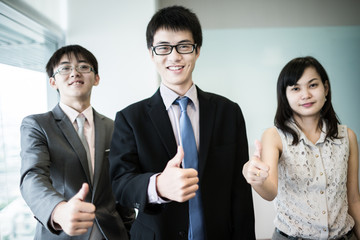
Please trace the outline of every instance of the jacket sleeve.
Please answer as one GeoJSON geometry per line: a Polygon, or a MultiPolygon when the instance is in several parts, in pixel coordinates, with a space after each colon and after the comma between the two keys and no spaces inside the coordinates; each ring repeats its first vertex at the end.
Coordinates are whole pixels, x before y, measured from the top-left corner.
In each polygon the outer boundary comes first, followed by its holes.
{"type": "Polygon", "coordinates": [[[47,136],[43,129],[39,124],[34,117],[30,116],[23,119],[20,130],[21,134],[21,168],[20,172],[21,176],[20,183],[20,191],[25,201],[35,216],[34,216],[45,228],[54,233],[58,233],[51,228],[48,224],[53,210],[58,203],[65,200],[53,187],[50,177],[50,155],[48,149],[48,145],[47,136]]]}
{"type": "Polygon", "coordinates": [[[147,190],[150,177],[155,173],[153,172],[147,172],[143,171],[140,162],[138,150],[141,146],[137,146],[137,141],[134,133],[133,128],[122,112],[118,112],[116,116],[113,136],[111,144],[109,157],[110,169],[110,176],[112,180],[112,187],[116,200],[123,206],[136,208],[140,211],[157,212],[162,208],[162,204],[148,204],[147,190]]]}

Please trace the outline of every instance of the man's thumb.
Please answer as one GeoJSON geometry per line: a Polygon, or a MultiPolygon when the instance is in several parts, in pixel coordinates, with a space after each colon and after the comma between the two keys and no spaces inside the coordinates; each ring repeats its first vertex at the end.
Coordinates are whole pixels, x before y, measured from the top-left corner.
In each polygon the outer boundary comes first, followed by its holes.
{"type": "Polygon", "coordinates": [[[82,186],[82,187],[79,191],[73,198],[80,199],[78,200],[84,201],[89,191],[89,187],[87,183],[83,183],[82,186]]]}
{"type": "Polygon", "coordinates": [[[261,146],[261,142],[257,140],[255,140],[255,150],[253,154],[255,156],[259,158],[261,157],[261,151],[262,147],[261,146]]]}
{"type": "Polygon", "coordinates": [[[176,155],[175,155],[173,159],[172,159],[168,162],[168,166],[173,167],[180,167],[181,164],[184,157],[184,155],[183,148],[180,146],[178,146],[178,150],[176,155]]]}

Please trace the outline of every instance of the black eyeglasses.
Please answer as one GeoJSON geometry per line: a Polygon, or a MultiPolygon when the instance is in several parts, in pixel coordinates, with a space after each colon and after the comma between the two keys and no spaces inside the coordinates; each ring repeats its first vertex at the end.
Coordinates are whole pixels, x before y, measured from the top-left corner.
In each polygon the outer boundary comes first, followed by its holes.
{"type": "Polygon", "coordinates": [[[52,77],[54,77],[58,72],[61,75],[66,75],[70,74],[73,70],[75,68],[77,72],[82,73],[86,73],[95,72],[93,68],[90,65],[86,64],[81,64],[79,65],[74,67],[70,65],[66,65],[61,67],[55,72],[54,73],[52,77]]]}
{"type": "Polygon", "coordinates": [[[157,55],[168,55],[172,53],[173,48],[175,48],[178,53],[181,54],[188,54],[193,53],[197,45],[198,44],[179,44],[177,45],[164,45],[152,46],[152,51],[157,55]]]}

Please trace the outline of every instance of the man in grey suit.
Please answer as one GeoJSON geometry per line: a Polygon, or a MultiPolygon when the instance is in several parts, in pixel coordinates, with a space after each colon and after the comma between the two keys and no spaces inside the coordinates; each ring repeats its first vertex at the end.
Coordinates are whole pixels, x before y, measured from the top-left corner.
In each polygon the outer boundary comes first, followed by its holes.
{"type": "Polygon", "coordinates": [[[20,188],[23,197],[38,221],[35,235],[35,239],[77,239],[81,240],[118,239],[128,239],[127,231],[124,222],[129,223],[133,220],[133,210],[123,208],[116,204],[111,188],[109,174],[108,151],[113,131],[113,121],[95,111],[91,106],[90,102],[92,87],[99,85],[98,64],[94,55],[86,49],[78,45],[68,45],[57,50],[50,59],[46,67],[51,87],[57,90],[60,96],[60,102],[53,110],[46,113],[33,115],[24,118],[21,127],[21,156],[22,160],[20,188]],[[120,215],[120,208],[124,214],[124,221],[120,215]],[[83,119],[84,123],[77,119],[83,119]]]}

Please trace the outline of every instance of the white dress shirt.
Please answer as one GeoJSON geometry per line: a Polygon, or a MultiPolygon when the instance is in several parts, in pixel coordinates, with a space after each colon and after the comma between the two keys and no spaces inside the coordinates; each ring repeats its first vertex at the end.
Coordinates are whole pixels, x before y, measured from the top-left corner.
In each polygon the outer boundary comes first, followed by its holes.
{"type": "MultiPolygon", "coordinates": [[[[91,160],[93,172],[94,172],[95,154],[95,139],[94,134],[95,136],[95,130],[93,116],[93,108],[90,106],[82,112],[86,119],[84,126],[84,134],[89,145],[90,154],[91,156],[91,160]]],[[[61,102],[59,104],[60,107],[68,117],[72,123],[75,129],[77,130],[78,128],[76,121],[76,119],[80,113],[75,110],[72,108],[61,102]]]]}

